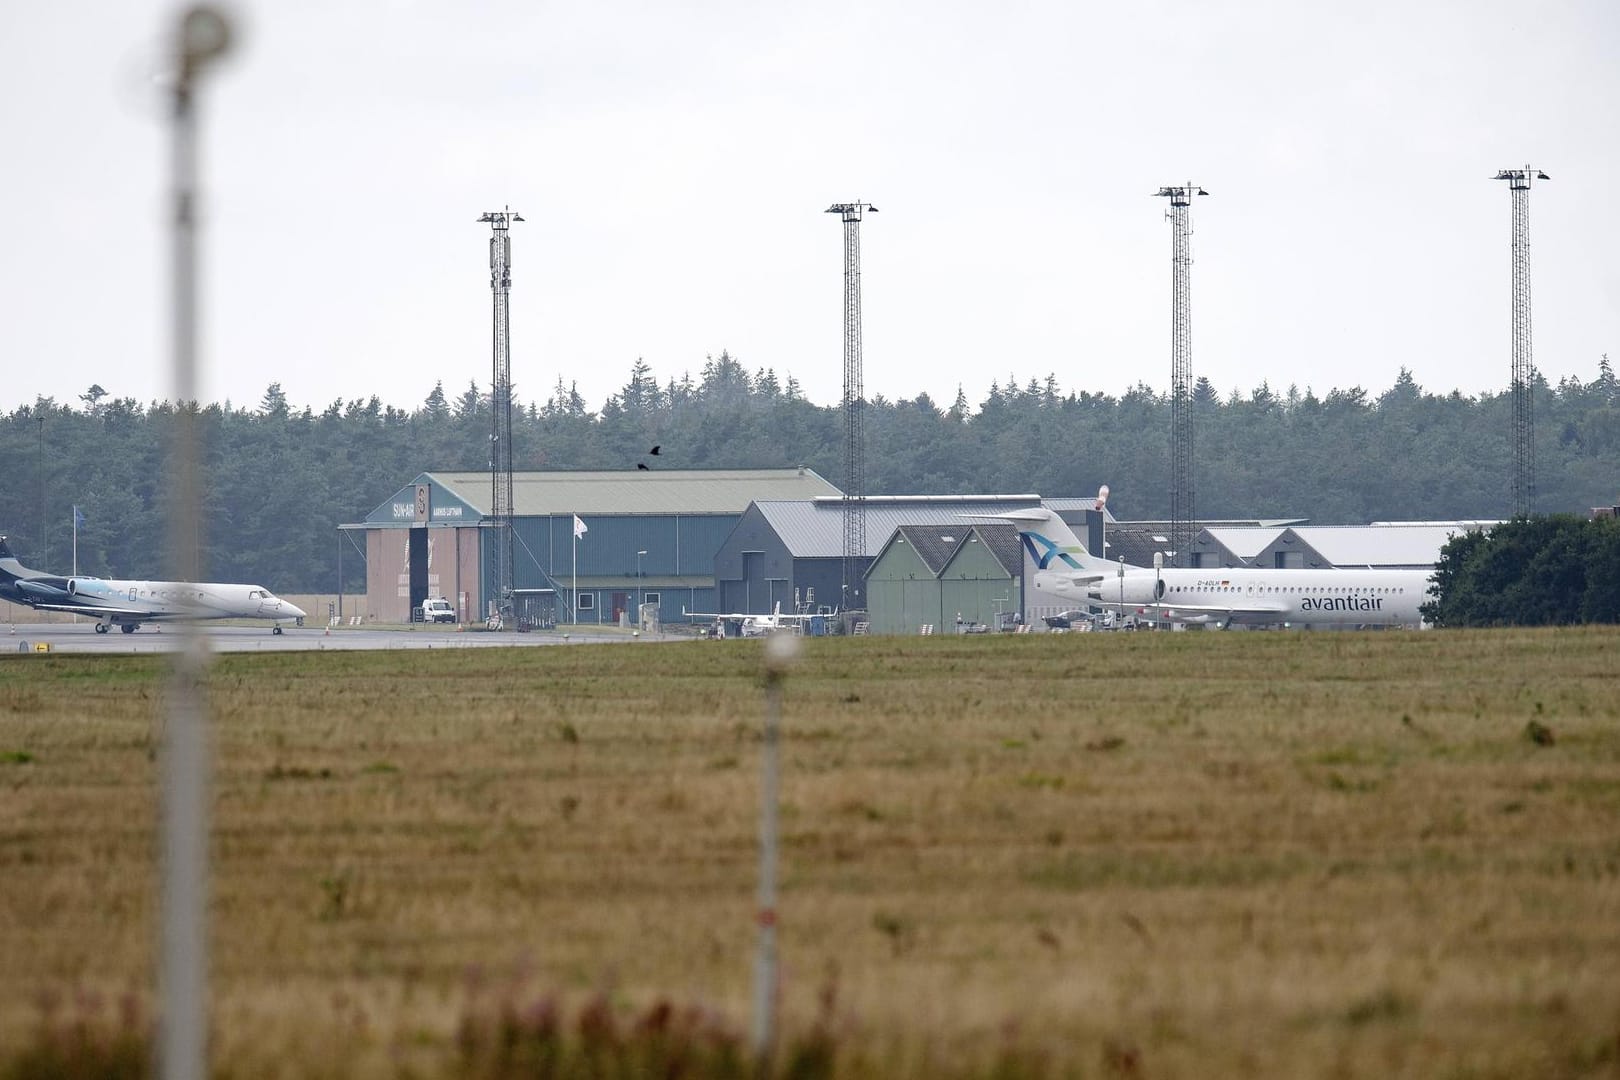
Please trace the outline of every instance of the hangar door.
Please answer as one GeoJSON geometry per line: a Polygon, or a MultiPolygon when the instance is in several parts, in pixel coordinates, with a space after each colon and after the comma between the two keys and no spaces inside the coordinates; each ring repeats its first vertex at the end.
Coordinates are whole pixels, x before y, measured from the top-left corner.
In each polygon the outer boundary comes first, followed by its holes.
{"type": "Polygon", "coordinates": [[[414,622],[416,612],[428,595],[428,573],[429,565],[427,528],[413,528],[409,530],[408,553],[409,587],[410,611],[408,618],[414,622]]]}

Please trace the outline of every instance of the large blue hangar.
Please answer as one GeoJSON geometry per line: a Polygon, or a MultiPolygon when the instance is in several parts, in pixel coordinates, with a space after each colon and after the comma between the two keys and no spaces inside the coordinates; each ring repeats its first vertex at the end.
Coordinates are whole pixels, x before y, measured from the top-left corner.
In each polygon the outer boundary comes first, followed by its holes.
{"type": "MultiPolygon", "coordinates": [[[[810,469],[670,470],[607,472],[522,472],[514,475],[514,586],[519,616],[534,622],[618,623],[621,612],[634,612],[638,601],[659,604],[666,620],[677,618],[682,609],[720,611],[715,579],[716,557],[751,503],[838,496],[837,489],[810,469]],[[586,530],[576,541],[576,516],[586,530]]],[[[482,621],[493,603],[494,530],[489,523],[493,495],[489,472],[424,472],[371,512],[363,522],[339,527],[347,533],[364,535],[366,597],[361,615],[382,622],[405,622],[424,598],[444,596],[464,621],[482,621]]]]}

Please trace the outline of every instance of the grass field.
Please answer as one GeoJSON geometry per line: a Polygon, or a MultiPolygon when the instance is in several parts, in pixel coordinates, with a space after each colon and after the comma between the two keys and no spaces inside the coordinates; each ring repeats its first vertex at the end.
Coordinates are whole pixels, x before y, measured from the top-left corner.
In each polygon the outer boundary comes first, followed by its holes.
{"type": "MultiPolygon", "coordinates": [[[[1548,1077],[1620,1075],[1620,630],[1090,635],[811,640],[786,687],[783,748],[782,1005],[790,1036],[822,1039],[836,1075],[1269,1076],[1548,1077]]],[[[221,657],[214,666],[212,949],[214,1060],[232,1076],[498,1074],[479,1023],[506,1010],[531,1019],[556,1000],[564,1026],[644,1021],[661,999],[707,1030],[746,1031],[751,980],[761,703],[759,642],[686,642],[605,647],[221,657]]],[[[116,1029],[121,999],[149,1014],[154,940],[156,758],[165,667],[156,660],[51,655],[0,657],[0,1073],[54,1024],[116,1029]]]]}

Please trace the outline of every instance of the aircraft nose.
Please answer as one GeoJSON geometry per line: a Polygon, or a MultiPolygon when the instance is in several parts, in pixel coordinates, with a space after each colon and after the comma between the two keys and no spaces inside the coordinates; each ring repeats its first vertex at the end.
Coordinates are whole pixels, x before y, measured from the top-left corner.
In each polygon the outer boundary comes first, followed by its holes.
{"type": "Polygon", "coordinates": [[[281,607],[285,615],[295,618],[301,619],[306,617],[306,613],[299,607],[286,601],[281,601],[281,607]]]}

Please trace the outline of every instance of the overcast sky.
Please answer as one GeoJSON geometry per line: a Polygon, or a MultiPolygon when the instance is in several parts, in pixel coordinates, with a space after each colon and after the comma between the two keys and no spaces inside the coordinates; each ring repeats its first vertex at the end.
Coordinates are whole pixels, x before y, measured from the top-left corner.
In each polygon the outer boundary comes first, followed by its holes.
{"type": "MultiPolygon", "coordinates": [[[[727,349],[747,367],[795,376],[812,402],[835,404],[842,389],[842,233],[829,203],[864,199],[881,209],[862,226],[867,395],[982,399],[991,382],[1055,375],[1062,389],[1117,393],[1140,380],[1162,391],[1170,379],[1170,230],[1159,186],[1195,181],[1211,193],[1193,207],[1192,366],[1220,389],[1388,387],[1404,365],[1426,389],[1474,394],[1506,386],[1510,363],[1510,195],[1497,170],[1531,164],[1552,176],[1531,192],[1536,365],[1550,378],[1594,378],[1602,352],[1620,359],[1620,270],[1616,270],[1620,6],[1612,0],[1557,2],[949,2],[364,3],[281,0],[236,5],[240,47],[209,85],[205,105],[205,398],[255,406],[272,380],[299,406],[367,396],[414,408],[441,379],[448,393],[491,381],[486,211],[510,206],[528,219],[513,229],[512,356],[518,399],[543,401],[561,376],[597,409],[643,357],[663,383],[727,349]]],[[[5,409],[48,396],[71,403],[92,384],[143,402],[170,397],[164,221],[167,134],[156,86],[175,9],[145,0],[8,4],[0,18],[0,297],[5,409]]]]}

